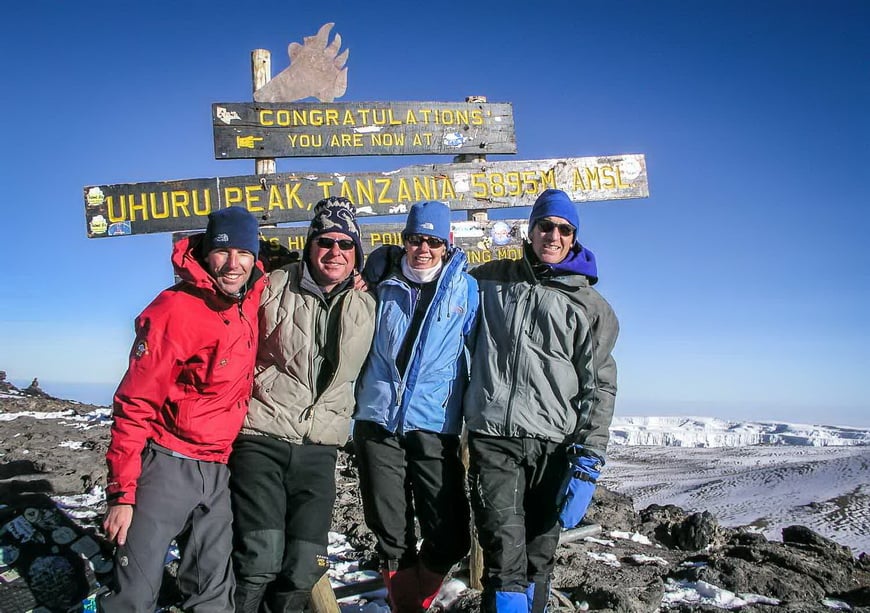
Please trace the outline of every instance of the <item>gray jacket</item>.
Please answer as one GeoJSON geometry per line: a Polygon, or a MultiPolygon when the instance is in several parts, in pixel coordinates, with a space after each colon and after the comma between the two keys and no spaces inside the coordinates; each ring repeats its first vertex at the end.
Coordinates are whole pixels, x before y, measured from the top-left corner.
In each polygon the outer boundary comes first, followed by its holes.
{"type": "Polygon", "coordinates": [[[481,295],[479,325],[472,359],[471,378],[464,400],[464,412],[469,431],[491,436],[540,438],[556,442],[577,442],[604,459],[614,407],[616,388],[616,365],[611,353],[618,334],[618,321],[611,307],[582,274],[575,274],[536,279],[528,259],[504,260],[483,264],[470,272],[478,281],[481,295]]]}
{"type": "Polygon", "coordinates": [[[327,300],[301,263],[297,262],[269,273],[269,285],[262,294],[259,316],[260,334],[252,397],[242,433],[265,435],[295,443],[338,445],[345,443],[349,435],[350,418],[354,407],[354,384],[370,348],[374,327],[375,299],[367,292],[345,289],[327,300]]]}

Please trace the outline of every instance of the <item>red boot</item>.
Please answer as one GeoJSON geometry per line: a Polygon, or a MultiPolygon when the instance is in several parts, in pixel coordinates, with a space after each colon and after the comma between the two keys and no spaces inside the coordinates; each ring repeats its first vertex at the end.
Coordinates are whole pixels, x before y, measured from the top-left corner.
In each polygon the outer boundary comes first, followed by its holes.
{"type": "Polygon", "coordinates": [[[417,570],[422,609],[425,611],[429,609],[439,592],[444,579],[445,575],[430,570],[424,566],[422,562],[418,561],[417,570]]]}
{"type": "Polygon", "coordinates": [[[416,566],[395,571],[382,570],[381,573],[388,592],[388,596],[392,613],[421,613],[423,609],[419,592],[419,587],[416,566]]]}

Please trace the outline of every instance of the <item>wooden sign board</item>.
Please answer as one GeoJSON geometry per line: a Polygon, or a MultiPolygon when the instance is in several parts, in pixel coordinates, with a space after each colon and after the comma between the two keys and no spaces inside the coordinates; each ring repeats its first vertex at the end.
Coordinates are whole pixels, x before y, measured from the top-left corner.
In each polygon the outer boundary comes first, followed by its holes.
{"type": "MultiPolygon", "coordinates": [[[[451,223],[452,242],[466,253],[471,266],[498,259],[518,259],[522,257],[522,243],[528,232],[528,220],[517,220],[455,221],[451,223]]],[[[383,245],[403,245],[401,234],[405,223],[382,224],[378,223],[365,223],[360,225],[363,250],[366,255],[383,245]]],[[[307,227],[295,227],[291,228],[261,228],[261,236],[271,247],[273,251],[285,250],[298,253],[300,258],[306,242],[307,227]]]]}
{"type": "MultiPolygon", "coordinates": [[[[523,240],[527,238],[528,228],[528,219],[512,220],[455,221],[451,223],[452,242],[464,251],[471,267],[490,261],[501,259],[518,259],[522,257],[523,240]]],[[[279,258],[286,258],[290,261],[300,259],[305,246],[308,227],[260,227],[261,240],[266,243],[261,248],[262,255],[268,259],[279,258]]],[[[365,255],[384,245],[403,245],[401,234],[405,223],[364,223],[360,225],[363,250],[365,255]]],[[[188,234],[176,233],[172,239],[177,240],[188,234]]]]}
{"type": "Polygon", "coordinates": [[[530,206],[541,192],[548,188],[563,189],[575,203],[648,197],[646,162],[642,153],[615,156],[410,166],[396,171],[360,173],[288,173],[147,183],[87,186],[83,188],[87,233],[90,238],[203,229],[211,211],[230,206],[244,206],[264,224],[309,220],[315,202],[329,196],[343,196],[355,203],[360,217],[405,214],[413,203],[423,200],[439,200],[456,210],[530,206]]]}
{"type": "Polygon", "coordinates": [[[431,154],[514,154],[516,149],[512,104],[506,103],[376,102],[306,103],[253,103],[216,103],[212,106],[215,158],[220,159],[275,158],[292,157],[431,154]]]}

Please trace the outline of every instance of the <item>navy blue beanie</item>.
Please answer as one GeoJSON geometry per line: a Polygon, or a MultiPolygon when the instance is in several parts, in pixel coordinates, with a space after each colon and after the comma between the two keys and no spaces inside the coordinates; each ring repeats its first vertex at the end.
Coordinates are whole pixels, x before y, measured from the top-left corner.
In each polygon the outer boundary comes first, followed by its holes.
{"type": "Polygon", "coordinates": [[[559,217],[564,219],[575,228],[575,243],[578,239],[579,229],[579,216],[576,205],[571,201],[569,197],[564,191],[555,189],[547,189],[538,197],[533,206],[529,219],[529,229],[531,230],[537,221],[543,218],[550,217],[559,217]]]}
{"type": "Polygon", "coordinates": [[[413,205],[408,215],[407,222],[402,234],[403,238],[409,235],[418,234],[440,238],[449,244],[450,240],[450,208],[445,204],[438,201],[423,201],[413,205]]]}
{"type": "Polygon", "coordinates": [[[259,226],[256,218],[243,207],[233,206],[215,211],[209,214],[207,227],[202,244],[202,254],[206,257],[212,250],[234,248],[251,252],[257,258],[259,250],[259,226]]]}
{"type": "Polygon", "coordinates": [[[314,216],[310,224],[303,253],[303,259],[308,262],[310,247],[312,240],[321,235],[332,232],[338,232],[347,235],[355,244],[356,257],[355,268],[359,271],[363,265],[364,257],[361,241],[360,230],[356,217],[356,209],[350,201],[343,197],[330,197],[321,200],[314,206],[314,216]]]}

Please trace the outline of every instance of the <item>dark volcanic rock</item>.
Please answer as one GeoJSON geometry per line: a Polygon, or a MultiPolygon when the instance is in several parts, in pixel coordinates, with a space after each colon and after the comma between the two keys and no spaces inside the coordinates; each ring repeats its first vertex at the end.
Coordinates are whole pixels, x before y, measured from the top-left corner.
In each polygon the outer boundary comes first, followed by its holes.
{"type": "Polygon", "coordinates": [[[108,444],[110,420],[105,415],[92,415],[96,407],[62,400],[25,396],[0,398],[0,411],[8,420],[1,421],[0,434],[0,504],[18,494],[31,492],[67,496],[88,493],[96,486],[105,486],[105,454],[108,444]],[[47,415],[45,418],[33,418],[30,413],[47,415]]]}
{"type": "Polygon", "coordinates": [[[358,481],[358,472],[353,451],[353,446],[349,443],[339,453],[337,463],[337,488],[336,503],[334,509],[331,530],[345,535],[350,545],[356,550],[365,553],[366,560],[372,560],[371,564],[365,564],[377,568],[375,549],[376,540],[374,535],[365,524],[358,481]]]}
{"type": "Polygon", "coordinates": [[[801,526],[801,540],[815,544],[807,547],[805,543],[773,542],[751,538],[744,534],[735,535],[725,546],[693,559],[706,563],[676,573],[675,577],[696,581],[705,581],[737,593],[758,594],[778,599],[786,603],[820,603],[825,597],[841,600],[860,607],[870,581],[870,573],[843,547],[801,526]]]}
{"type": "Polygon", "coordinates": [[[621,530],[632,531],[637,529],[639,523],[637,514],[634,509],[633,501],[629,496],[611,491],[603,487],[596,487],[592,502],[583,523],[592,523],[601,525],[604,530],[621,530]]]}
{"type": "Polygon", "coordinates": [[[679,507],[672,505],[651,505],[640,512],[641,526],[641,531],[656,539],[662,544],[666,546],[687,551],[697,551],[722,540],[722,533],[714,516],[708,512],[696,513],[689,514],[679,507]]]}

